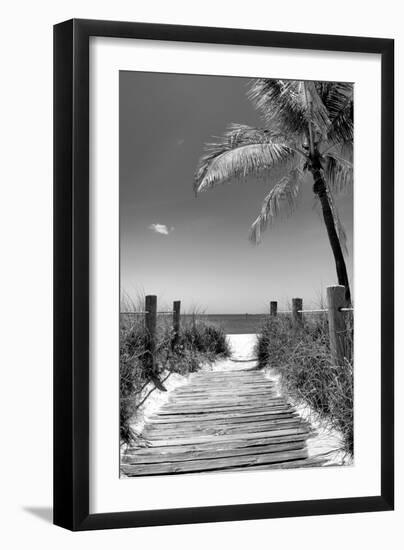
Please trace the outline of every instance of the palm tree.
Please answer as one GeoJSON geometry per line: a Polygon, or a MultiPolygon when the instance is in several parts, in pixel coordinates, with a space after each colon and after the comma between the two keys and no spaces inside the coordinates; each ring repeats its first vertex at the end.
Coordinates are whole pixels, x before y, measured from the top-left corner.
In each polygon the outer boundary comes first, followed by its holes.
{"type": "Polygon", "coordinates": [[[342,249],[345,245],[346,239],[333,199],[333,192],[338,192],[352,183],[353,175],[352,157],[353,153],[353,84],[334,82],[313,82],[259,79],[251,81],[248,95],[256,108],[262,115],[264,124],[262,128],[255,128],[245,125],[231,124],[221,139],[207,145],[205,153],[200,160],[195,177],[194,188],[197,193],[233,179],[244,180],[251,175],[266,178],[271,186],[269,193],[265,196],[260,213],[250,228],[250,239],[256,244],[260,243],[262,233],[278,214],[284,211],[292,213],[296,204],[296,200],[306,174],[310,172],[313,182],[313,191],[320,204],[335,262],[339,284],[345,286],[347,303],[351,301],[347,270],[342,249]]]}

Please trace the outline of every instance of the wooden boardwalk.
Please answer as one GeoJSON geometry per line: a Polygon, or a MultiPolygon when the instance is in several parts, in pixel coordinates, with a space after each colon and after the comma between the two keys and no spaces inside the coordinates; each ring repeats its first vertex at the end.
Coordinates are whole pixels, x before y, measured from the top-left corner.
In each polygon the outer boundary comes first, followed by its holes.
{"type": "Polygon", "coordinates": [[[121,468],[123,474],[129,476],[159,475],[225,471],[307,467],[323,464],[321,459],[308,457],[306,441],[311,434],[311,427],[298,416],[293,407],[287,403],[286,399],[276,393],[273,382],[267,379],[262,372],[250,367],[246,370],[228,370],[208,372],[197,372],[190,377],[189,383],[173,390],[167,402],[155,414],[148,418],[142,434],[142,443],[128,448],[122,459],[121,468]]]}

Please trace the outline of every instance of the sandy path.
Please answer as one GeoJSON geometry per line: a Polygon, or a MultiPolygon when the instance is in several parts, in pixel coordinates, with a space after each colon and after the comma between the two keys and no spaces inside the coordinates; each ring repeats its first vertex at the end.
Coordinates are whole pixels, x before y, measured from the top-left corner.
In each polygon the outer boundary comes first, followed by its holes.
{"type": "Polygon", "coordinates": [[[232,356],[229,358],[218,360],[213,364],[204,366],[202,370],[207,371],[211,371],[244,370],[248,370],[256,366],[256,362],[254,350],[256,339],[256,334],[232,334],[227,336],[230,345],[232,356]]]}

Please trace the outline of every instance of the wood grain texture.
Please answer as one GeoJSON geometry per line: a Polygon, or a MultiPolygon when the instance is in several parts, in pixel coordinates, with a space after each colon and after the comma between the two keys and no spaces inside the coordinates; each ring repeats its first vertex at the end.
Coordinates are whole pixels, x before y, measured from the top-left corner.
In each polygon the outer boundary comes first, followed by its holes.
{"type": "Polygon", "coordinates": [[[321,461],[313,461],[308,455],[306,443],[307,438],[313,435],[310,425],[299,417],[295,410],[284,397],[277,394],[271,381],[267,380],[262,372],[254,370],[230,370],[219,372],[200,372],[192,374],[188,384],[173,391],[168,400],[159,410],[147,418],[139,441],[127,449],[121,461],[121,472],[127,476],[167,475],[206,472],[303,467],[321,465],[321,461]]]}
{"type": "Polygon", "coordinates": [[[337,286],[327,287],[328,317],[331,353],[333,359],[334,365],[344,365],[346,356],[345,349],[345,334],[347,329],[345,322],[345,314],[339,310],[347,306],[345,295],[345,286],[335,285],[337,286]]]}

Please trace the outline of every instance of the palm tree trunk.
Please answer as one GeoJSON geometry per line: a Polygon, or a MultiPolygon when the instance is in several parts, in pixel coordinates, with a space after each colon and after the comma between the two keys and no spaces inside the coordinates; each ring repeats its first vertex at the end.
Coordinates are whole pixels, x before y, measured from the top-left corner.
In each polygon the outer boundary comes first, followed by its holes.
{"type": "Polygon", "coordinates": [[[351,297],[348,276],[345,261],[337,231],[335,225],[334,217],[331,208],[326,189],[326,185],[319,167],[313,166],[311,170],[314,180],[313,191],[319,198],[321,204],[323,216],[334,257],[339,284],[345,286],[345,295],[348,306],[351,304],[351,297]]]}

